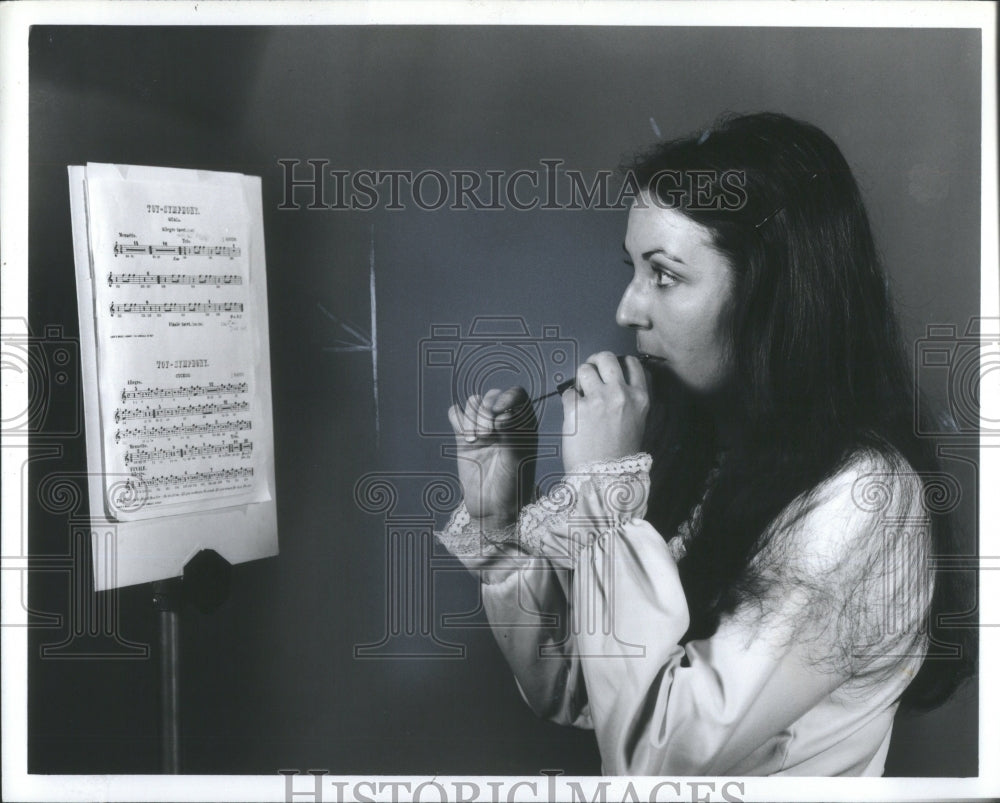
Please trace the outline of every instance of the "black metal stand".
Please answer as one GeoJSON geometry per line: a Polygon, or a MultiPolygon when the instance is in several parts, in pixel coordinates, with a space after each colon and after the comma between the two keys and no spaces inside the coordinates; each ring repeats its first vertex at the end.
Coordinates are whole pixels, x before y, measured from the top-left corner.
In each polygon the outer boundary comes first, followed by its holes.
{"type": "Polygon", "coordinates": [[[182,588],[180,578],[153,583],[153,600],[158,620],[160,671],[161,739],[161,771],[166,774],[178,774],[180,769],[179,742],[179,615],[182,588]]]}
{"type": "Polygon", "coordinates": [[[153,601],[158,620],[160,671],[161,743],[161,771],[165,774],[178,774],[180,770],[180,714],[179,701],[180,657],[179,628],[180,612],[185,602],[189,602],[202,613],[208,614],[228,599],[232,566],[214,550],[202,550],[184,566],[183,577],[153,582],[153,601]]]}

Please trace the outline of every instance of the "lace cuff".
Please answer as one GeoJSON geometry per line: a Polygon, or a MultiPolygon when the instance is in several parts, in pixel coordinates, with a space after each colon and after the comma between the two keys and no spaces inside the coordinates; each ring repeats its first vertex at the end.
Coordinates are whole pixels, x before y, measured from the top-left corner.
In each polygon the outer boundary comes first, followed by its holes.
{"type": "Polygon", "coordinates": [[[507,546],[526,554],[555,558],[566,557],[571,551],[569,544],[582,546],[584,542],[617,529],[629,520],[644,517],[649,491],[649,475],[652,459],[649,454],[641,453],[611,461],[597,461],[587,464],[567,475],[539,500],[524,507],[519,515],[517,523],[500,530],[482,530],[472,519],[463,501],[453,513],[447,525],[437,536],[446,549],[460,559],[485,558],[507,546]]]}
{"type": "Polygon", "coordinates": [[[534,553],[557,557],[577,552],[570,545],[581,547],[585,542],[618,529],[627,521],[645,516],[649,490],[649,473],[653,458],[645,452],[611,461],[594,461],[567,475],[542,498],[524,508],[519,517],[517,530],[522,547],[534,553]]]}
{"type": "Polygon", "coordinates": [[[453,513],[446,527],[436,534],[440,542],[456,557],[484,557],[491,551],[491,547],[517,542],[515,524],[499,530],[483,530],[472,522],[472,518],[463,500],[453,513]]]}

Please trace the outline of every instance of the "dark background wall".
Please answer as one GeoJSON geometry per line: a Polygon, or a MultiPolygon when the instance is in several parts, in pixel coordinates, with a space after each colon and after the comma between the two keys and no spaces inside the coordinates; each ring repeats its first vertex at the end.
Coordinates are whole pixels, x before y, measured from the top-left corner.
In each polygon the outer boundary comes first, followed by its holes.
{"type": "MultiPolygon", "coordinates": [[[[386,630],[386,520],[355,503],[354,484],[367,473],[451,472],[440,438],[420,436],[420,423],[444,428],[447,385],[438,385],[420,418],[420,343],[438,323],[468,328],[476,316],[520,316],[535,336],[551,325],[584,356],[598,349],[628,350],[631,338],[614,327],[613,311],[628,278],[619,253],[626,219],[622,211],[351,211],[279,210],[284,191],[280,159],[326,159],[341,169],[538,170],[540,159],[555,158],[583,171],[615,167],[627,154],[654,141],[651,118],[666,137],[697,130],[725,111],[777,110],[817,123],[840,144],[865,190],[911,344],[931,322],[965,326],[979,309],[979,32],[931,30],[375,27],[343,28],[125,28],[80,26],[33,28],[30,45],[30,323],[35,334],[54,324],[70,339],[78,334],[65,166],[90,161],[165,165],[245,172],[263,177],[281,557],[238,566],[227,602],[210,616],[187,609],[182,618],[182,769],[191,773],[274,773],[280,768],[324,768],[337,773],[533,774],[548,767],[581,774],[600,772],[592,735],[539,722],[521,701],[487,628],[443,626],[439,615],[476,609],[476,585],[460,571],[435,574],[433,616],[440,640],[464,646],[463,658],[358,660],[353,647],[379,641],[386,630]],[[368,267],[372,242],[377,275],[381,435],[375,443],[370,357],[327,350],[342,333],[327,312],[368,329],[368,267]]],[[[80,574],[33,572],[28,604],[36,614],[29,660],[29,771],[139,773],[158,771],[156,632],[149,585],[124,589],[106,601],[120,641],[71,637],[72,616],[89,597],[80,574]],[[130,644],[153,646],[144,660],[130,644]]],[[[978,715],[974,687],[931,716],[898,719],[887,770],[896,774],[975,775],[978,715]]],[[[86,512],[38,501],[52,472],[85,472],[82,438],[50,432],[36,439],[29,479],[31,553],[58,557],[72,549],[72,518],[86,512]]],[[[954,470],[965,486],[964,521],[975,522],[975,468],[956,461],[954,470]]],[[[78,401],[76,386],[55,401],[71,413],[78,401]]],[[[548,435],[558,430],[558,417],[547,412],[541,424],[548,435]]]]}

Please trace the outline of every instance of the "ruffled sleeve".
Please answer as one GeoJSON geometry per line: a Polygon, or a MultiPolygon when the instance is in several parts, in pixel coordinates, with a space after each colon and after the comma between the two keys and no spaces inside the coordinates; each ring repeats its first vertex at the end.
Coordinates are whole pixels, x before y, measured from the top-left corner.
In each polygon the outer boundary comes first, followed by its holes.
{"type": "Polygon", "coordinates": [[[649,488],[650,455],[638,454],[614,461],[591,464],[563,478],[545,496],[521,510],[517,524],[504,530],[480,531],[471,520],[464,503],[455,511],[446,527],[436,537],[482,581],[482,600],[495,637],[512,669],[524,699],[537,714],[563,724],[592,728],[568,600],[575,563],[590,540],[619,531],[626,521],[645,514],[649,488]]]}

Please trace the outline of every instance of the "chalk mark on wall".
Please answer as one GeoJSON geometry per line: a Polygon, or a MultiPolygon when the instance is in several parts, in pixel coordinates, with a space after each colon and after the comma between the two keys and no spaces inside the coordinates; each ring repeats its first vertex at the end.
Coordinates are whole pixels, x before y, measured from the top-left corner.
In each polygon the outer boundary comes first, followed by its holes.
{"type": "Polygon", "coordinates": [[[317,302],[318,308],[340,328],[343,338],[335,340],[334,344],[324,347],[323,351],[344,353],[349,352],[369,352],[371,356],[373,399],[375,431],[375,446],[379,447],[380,431],[378,375],[377,323],[374,232],[374,225],[370,227],[369,264],[370,334],[365,334],[360,328],[348,321],[343,320],[325,308],[322,303],[317,302]]]}

